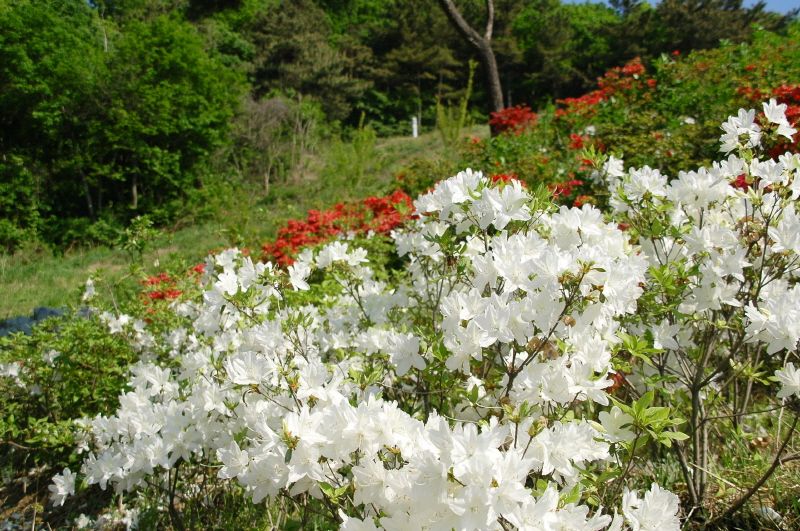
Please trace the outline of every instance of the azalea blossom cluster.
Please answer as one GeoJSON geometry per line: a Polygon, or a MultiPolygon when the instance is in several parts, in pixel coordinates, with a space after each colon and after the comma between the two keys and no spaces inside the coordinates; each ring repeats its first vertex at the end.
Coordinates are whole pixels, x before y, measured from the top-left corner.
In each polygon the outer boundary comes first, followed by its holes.
{"type": "Polygon", "coordinates": [[[653,78],[646,78],[646,72],[640,58],[636,57],[622,67],[611,68],[602,78],[598,78],[598,89],[577,98],[568,98],[556,101],[566,107],[557,109],[557,118],[572,121],[576,117],[585,117],[597,113],[597,105],[621,94],[630,93],[638,89],[643,89],[646,85],[650,90],[656,86],[657,80],[653,78]]]}
{"type": "MultiPolygon", "coordinates": [[[[678,309],[681,315],[711,317],[711,312],[740,307],[746,329],[747,342],[765,342],[767,354],[795,350],[800,334],[800,317],[797,313],[800,293],[795,281],[800,272],[800,228],[796,203],[800,193],[800,156],[788,152],[775,160],[758,158],[763,132],[754,119],[755,110],[742,111],[722,125],[721,150],[729,156],[711,167],[681,173],[671,181],[657,170],[646,167],[622,172],[622,161],[612,158],[604,165],[611,205],[618,218],[638,227],[648,222],[650,231],[641,231],[639,244],[653,269],[679,269],[686,272],[685,296],[678,309]]],[[[692,337],[697,330],[697,324],[687,325],[671,320],[649,328],[660,348],[673,351],[694,347],[692,337]]],[[[763,105],[766,119],[776,140],[790,137],[797,132],[785,118],[786,104],[778,105],[774,99],[763,105]]]]}
{"type": "MultiPolygon", "coordinates": [[[[238,480],[257,503],[269,496],[309,494],[339,499],[341,529],[499,529],[509,524],[521,529],[542,525],[602,530],[613,518],[567,497],[587,469],[614,464],[614,444],[631,437],[618,409],[603,417],[607,427],[588,418],[564,419],[564,413],[578,403],[606,405],[617,316],[634,311],[647,262],[627,244],[624,234],[593,209],[536,210],[535,199],[515,181],[497,184],[470,170],[442,183],[415,203],[420,219],[393,234],[399,254],[410,257],[406,282],[395,286],[376,279],[365,252],[340,241],[302,252],[286,273],[229,249],[207,260],[202,301],[174,304],[174,311],[192,323],[163,336],[159,346],[140,340],[144,360],[132,368],[131,390],[120,397],[118,414],[86,421],[90,453],[82,469],[88,483],[125,491],[142,485],[147,477],[191,461],[222,463],[219,478],[238,480]],[[447,374],[456,375],[454,388],[437,409],[426,408],[413,390],[447,374]],[[337,285],[316,304],[301,304],[317,271],[337,285]],[[532,476],[540,480],[541,492],[526,485],[532,476]],[[401,394],[412,395],[401,401],[386,398],[401,394]],[[169,362],[154,361],[168,351],[169,362]],[[503,419],[501,403],[510,410],[503,419]]],[[[633,495],[614,526],[643,518],[637,511],[660,515],[658,521],[676,527],[677,498],[655,487],[643,502],[633,495]]],[[[111,330],[142,338],[141,320],[105,317],[111,330]]],[[[71,490],[76,476],[67,469],[52,486],[58,502],[71,490]]]]}
{"type": "Polygon", "coordinates": [[[523,104],[514,107],[510,107],[497,112],[490,113],[492,117],[489,121],[489,125],[499,134],[520,134],[528,129],[536,126],[537,120],[537,114],[532,112],[531,108],[523,104]]]}
{"type": "Polygon", "coordinates": [[[706,168],[680,173],[673,179],[650,167],[624,171],[622,161],[609,157],[596,176],[606,181],[612,215],[631,234],[631,240],[639,245],[650,266],[644,286],[647,300],[640,299],[638,314],[625,320],[625,331],[652,344],[652,355],[638,369],[634,363],[624,380],[637,395],[659,386],[682,392],[670,394],[669,405],[690,411],[691,424],[685,429],[695,436],[677,451],[680,462],[695,460],[697,469],[682,468],[693,502],[700,503],[708,483],[706,470],[713,465],[713,458],[703,448],[709,444],[711,421],[732,411],[734,415],[751,414],[750,399],[754,384],[753,372],[772,373],[783,389],[773,394],[778,400],[800,394],[800,373],[788,359],[796,357],[800,328],[800,220],[796,206],[800,193],[800,154],[787,152],[773,159],[767,155],[798,132],[785,116],[787,106],[772,100],[765,102],[759,120],[755,110],[742,110],[722,124],[721,151],[728,157],[706,168]]]}
{"type": "Polygon", "coordinates": [[[399,190],[385,197],[369,197],[358,203],[336,204],[333,209],[322,211],[310,210],[306,221],[289,220],[286,227],[279,230],[276,241],[264,244],[261,249],[265,259],[281,265],[291,265],[294,261],[295,257],[303,248],[326,242],[342,234],[356,235],[380,233],[387,233],[402,223],[408,217],[398,210],[411,205],[411,198],[399,190]]]}
{"type": "MultiPolygon", "coordinates": [[[[126,492],[184,464],[215,465],[219,479],[239,482],[256,504],[278,497],[310,496],[324,501],[324,513],[343,530],[679,529],[678,498],[655,483],[643,494],[625,489],[626,473],[647,427],[636,411],[609,398],[624,337],[643,337],[666,357],[691,349],[709,312],[737,307],[748,341],[772,353],[797,347],[800,293],[794,286],[800,229],[794,203],[798,196],[800,157],[788,154],[777,161],[732,156],[710,168],[681,174],[673,181],[651,168],[622,170],[622,161],[611,158],[596,176],[607,180],[615,220],[609,223],[595,206],[555,208],[546,196],[526,190],[516,179],[494,181],[470,169],[442,182],[414,202],[415,218],[390,233],[398,255],[405,260],[405,268],[390,275],[373,268],[368,252],[343,239],[303,250],[287,269],[255,261],[233,248],[207,258],[198,296],[173,302],[170,307],[183,324],[162,335],[148,333],[146,323],[124,316],[105,315],[110,331],[128,335],[142,354],[115,415],[84,420],[85,482],[126,492]],[[689,270],[680,309],[665,311],[658,323],[642,319],[640,310],[662,268],[689,270]],[[635,234],[619,228],[621,221],[656,232],[635,234]],[[746,191],[730,186],[743,172],[751,185],[746,191]],[[610,487],[599,477],[618,468],[610,487]],[[754,270],[762,273],[756,292],[751,291],[754,270]]],[[[50,487],[58,503],[75,490],[76,474],[67,468],[50,487]]],[[[734,148],[756,149],[750,125],[740,113],[734,148]]],[[[789,365],[776,376],[791,385],[798,371],[789,365]]],[[[770,116],[780,122],[780,107],[770,103],[770,116]]]]}
{"type": "MultiPolygon", "coordinates": [[[[744,87],[739,88],[737,92],[749,98],[753,103],[757,103],[766,99],[772,95],[777,101],[786,106],[783,110],[785,119],[787,123],[796,123],[800,117],[800,84],[792,85],[788,85],[784,84],[771,90],[768,94],[758,88],[744,87]]],[[[795,133],[790,135],[786,135],[784,140],[777,145],[770,151],[770,155],[774,158],[792,149],[796,150],[800,137],[795,133]]]]}

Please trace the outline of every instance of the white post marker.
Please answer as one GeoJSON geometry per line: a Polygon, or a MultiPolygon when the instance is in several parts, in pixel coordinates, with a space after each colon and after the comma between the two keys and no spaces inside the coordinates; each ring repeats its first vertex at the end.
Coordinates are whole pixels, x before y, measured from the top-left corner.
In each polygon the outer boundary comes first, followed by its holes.
{"type": "Polygon", "coordinates": [[[412,117],[412,138],[417,138],[418,136],[418,126],[417,117],[412,117]]]}

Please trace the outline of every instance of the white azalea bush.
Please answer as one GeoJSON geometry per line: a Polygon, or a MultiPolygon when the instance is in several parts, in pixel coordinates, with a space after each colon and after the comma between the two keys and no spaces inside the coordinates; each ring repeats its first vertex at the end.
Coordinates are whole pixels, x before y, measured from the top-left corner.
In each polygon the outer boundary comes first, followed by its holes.
{"type": "MultiPolygon", "coordinates": [[[[763,112],[757,120],[755,110],[741,111],[722,125],[721,152],[728,157],[707,168],[681,173],[672,180],[651,167],[622,171],[622,162],[609,157],[598,174],[607,183],[612,217],[629,229],[632,240],[637,242],[648,262],[648,278],[634,318],[624,320],[628,333],[643,340],[654,349],[640,356],[646,363],[631,364],[626,381],[634,397],[649,390],[660,391],[663,403],[683,411],[689,422],[683,429],[693,436],[684,444],[673,446],[693,505],[702,507],[716,458],[710,448],[728,444],[713,424],[721,422],[732,424],[735,433],[744,427],[756,434],[749,422],[760,408],[754,405],[754,394],[770,387],[770,379],[782,383],[781,391],[767,391],[778,399],[797,397],[800,383],[792,362],[800,335],[800,223],[796,205],[800,192],[800,155],[786,152],[773,160],[766,155],[770,148],[798,133],[785,119],[786,106],[772,100],[763,104],[763,112]]],[[[787,443],[797,424],[794,412],[774,429],[776,440],[787,443]]],[[[748,499],[740,496],[730,508],[737,508],[748,499]]]]}
{"type": "Polygon", "coordinates": [[[516,181],[496,183],[467,169],[415,201],[417,217],[392,235],[397,254],[407,260],[403,271],[373,270],[368,252],[346,241],[304,251],[287,271],[255,262],[233,249],[208,258],[200,297],[171,305],[184,324],[160,336],[133,329],[125,318],[107,318],[135,341],[141,356],[115,416],[85,419],[83,450],[89,453],[78,476],[67,468],[51,485],[56,503],[74,492],[77,478],[122,492],[149,485],[163,489],[170,512],[176,514],[177,500],[197,499],[210,508],[215,503],[204,490],[209,476],[241,486],[254,503],[286,502],[302,513],[312,512],[342,530],[558,530],[678,530],[679,496],[660,487],[639,463],[654,446],[673,448],[684,460],[698,442],[699,421],[738,384],[756,381],[737,377],[771,362],[784,386],[781,397],[800,390],[794,365],[778,363],[796,348],[798,291],[794,286],[800,230],[794,206],[800,157],[788,154],[777,161],[758,161],[756,151],[763,136],[787,133],[786,127],[755,131],[756,124],[733,123],[723,145],[742,152],[708,169],[682,174],[672,182],[649,167],[623,173],[621,160],[598,161],[598,177],[608,181],[613,220],[592,206],[555,209],[543,192],[528,192],[516,181]],[[750,186],[746,191],[731,187],[743,173],[750,186]],[[695,415],[686,424],[677,411],[695,415]],[[699,413],[690,406],[700,399],[699,413]]]}

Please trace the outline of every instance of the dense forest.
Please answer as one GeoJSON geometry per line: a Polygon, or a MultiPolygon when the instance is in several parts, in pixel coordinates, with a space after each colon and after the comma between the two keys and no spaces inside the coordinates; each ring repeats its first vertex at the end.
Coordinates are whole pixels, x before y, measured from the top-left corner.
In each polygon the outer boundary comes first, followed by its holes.
{"type": "MultiPolygon", "coordinates": [[[[416,116],[425,130],[436,126],[437,108],[453,104],[464,95],[474,51],[435,0],[122,0],[87,2],[78,0],[0,0],[0,248],[11,251],[33,238],[62,249],[76,242],[111,242],[130,218],[147,213],[155,223],[165,224],[187,215],[200,216],[223,190],[249,183],[267,188],[298,168],[299,158],[320,138],[346,134],[365,122],[380,136],[408,134],[410,117],[416,116]]],[[[504,107],[525,103],[534,107],[584,93],[604,71],[639,56],[646,64],[659,56],[715,47],[722,41],[746,42],[756,28],[780,31],[792,17],[768,12],[762,3],[746,9],[740,0],[664,0],[655,7],[636,0],[612,0],[611,7],[601,3],[565,4],[557,0],[462,0],[456,4],[466,22],[482,32],[488,21],[504,107]]],[[[470,108],[476,119],[486,120],[491,110],[485,76],[477,73],[470,108]]]]}

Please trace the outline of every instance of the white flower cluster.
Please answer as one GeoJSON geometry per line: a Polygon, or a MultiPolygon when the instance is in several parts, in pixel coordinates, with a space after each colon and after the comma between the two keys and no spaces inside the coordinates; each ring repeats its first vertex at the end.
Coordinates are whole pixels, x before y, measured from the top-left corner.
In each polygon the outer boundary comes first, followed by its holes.
{"type": "MultiPolygon", "coordinates": [[[[720,138],[722,145],[719,151],[729,153],[736,150],[757,148],[761,145],[762,129],[755,121],[755,110],[747,111],[740,109],[737,117],[730,117],[727,122],[722,124],[722,129],[726,132],[720,138]]],[[[797,131],[789,123],[785,115],[787,104],[778,104],[774,98],[763,104],[764,115],[767,122],[776,130],[776,134],[790,140],[797,131]]]]}
{"type": "MultiPolygon", "coordinates": [[[[304,253],[284,272],[229,250],[207,259],[202,300],[172,304],[186,324],[158,337],[147,332],[145,324],[124,316],[102,315],[112,333],[126,333],[142,354],[115,415],[85,421],[93,447],[82,468],[87,483],[129,491],[182,462],[219,464],[218,478],[239,481],[255,503],[280,495],[324,497],[338,508],[330,514],[344,530],[495,530],[506,529],[679,529],[677,497],[654,484],[644,495],[625,490],[611,516],[580,502],[581,478],[592,470],[616,466],[619,448],[635,439],[632,416],[610,403],[606,390],[613,384],[612,354],[624,332],[650,336],[655,347],[673,351],[690,348],[701,322],[723,308],[738,308],[749,342],[764,342],[768,353],[795,349],[800,332],[800,288],[795,287],[800,246],[800,220],[793,204],[800,194],[800,156],[787,154],[774,161],[753,157],[763,136],[752,112],[742,111],[724,125],[723,150],[752,150],[673,180],[648,167],[623,172],[621,161],[612,158],[605,164],[611,204],[617,215],[648,226],[652,233],[632,247],[629,235],[591,206],[555,209],[514,182],[496,184],[469,169],[443,182],[415,202],[417,219],[392,234],[398,254],[408,261],[404,272],[384,279],[371,268],[366,251],[341,240],[304,253]],[[673,315],[701,316],[688,322],[665,317],[651,323],[636,319],[637,303],[658,272],[672,267],[688,273],[683,299],[673,315]]],[[[74,491],[75,474],[66,469],[51,486],[56,503],[74,491]]],[[[794,133],[773,101],[764,110],[779,136],[794,133]]],[[[781,397],[800,392],[796,371],[791,363],[776,375],[785,384],[781,397]]]]}
{"type": "MultiPolygon", "coordinates": [[[[604,176],[607,180],[611,205],[617,217],[621,216],[640,232],[639,243],[652,268],[646,286],[658,291],[665,278],[681,280],[683,292],[680,305],[657,324],[651,321],[640,321],[628,327],[634,334],[652,333],[655,348],[668,350],[668,370],[686,385],[693,377],[686,364],[699,341],[711,329],[742,329],[746,342],[765,344],[767,355],[796,350],[800,332],[800,222],[796,202],[800,195],[800,154],[786,153],[774,159],[764,158],[762,145],[767,131],[775,143],[797,133],[785,117],[786,106],[772,101],[763,104],[765,130],[756,123],[754,110],[743,110],[723,124],[722,151],[729,154],[728,158],[696,171],[682,172],[673,181],[651,167],[622,171],[622,162],[612,157],[606,162],[604,176]]],[[[788,369],[777,374],[784,382],[794,370],[788,369]]],[[[730,363],[743,362],[733,355],[730,363]]],[[[663,304],[669,303],[663,297],[657,300],[663,304]]]]}
{"type": "MultiPolygon", "coordinates": [[[[340,513],[341,529],[501,529],[510,524],[520,529],[603,529],[613,518],[574,501],[563,502],[588,468],[613,464],[612,445],[633,439],[629,420],[616,409],[596,423],[582,416],[563,418],[570,407],[586,401],[609,405],[605,389],[611,385],[611,349],[617,340],[617,318],[635,310],[648,262],[630,247],[622,231],[606,222],[595,208],[535,211],[533,198],[517,183],[495,186],[480,174],[467,171],[442,183],[415,204],[422,218],[394,236],[400,254],[409,256],[407,281],[391,284],[376,279],[364,251],[339,241],[302,254],[286,274],[230,250],[208,259],[202,303],[179,303],[172,309],[193,323],[156,339],[128,317],[103,316],[112,332],[127,332],[142,351],[142,361],[131,368],[130,391],[121,396],[117,414],[88,421],[94,447],[82,469],[88,483],[128,491],[181,462],[221,463],[219,478],[238,480],[257,503],[280,493],[331,496],[331,489],[344,489],[353,499],[340,513]],[[451,394],[438,409],[427,407],[415,390],[446,374],[458,376],[451,394]],[[307,291],[314,270],[333,281],[315,305],[286,287],[307,291]],[[529,484],[531,476],[544,481],[545,489],[535,494],[529,484]],[[526,415],[500,417],[501,404],[526,415]],[[169,361],[155,361],[169,351],[169,361]]],[[[646,519],[676,526],[677,504],[657,487],[645,497],[666,500],[653,512],[640,502],[624,504],[614,527],[646,519]]],[[[53,481],[54,500],[59,502],[74,489],[74,474],[67,469],[53,481]]]]}

